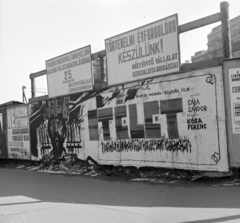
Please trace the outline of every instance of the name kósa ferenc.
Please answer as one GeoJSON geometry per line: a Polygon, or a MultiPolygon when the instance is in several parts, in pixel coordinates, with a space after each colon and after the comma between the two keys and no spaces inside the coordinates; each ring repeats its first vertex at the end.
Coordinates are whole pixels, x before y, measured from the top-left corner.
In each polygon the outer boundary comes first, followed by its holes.
{"type": "Polygon", "coordinates": [[[207,129],[207,124],[204,124],[201,119],[202,118],[190,118],[192,119],[187,119],[187,124],[188,130],[196,130],[207,129]]]}

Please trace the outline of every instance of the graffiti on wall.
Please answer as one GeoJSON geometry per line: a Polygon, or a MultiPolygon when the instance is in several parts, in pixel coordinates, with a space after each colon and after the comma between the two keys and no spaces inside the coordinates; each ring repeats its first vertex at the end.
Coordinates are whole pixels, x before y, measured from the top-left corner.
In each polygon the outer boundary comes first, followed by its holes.
{"type": "Polygon", "coordinates": [[[125,152],[132,151],[136,152],[143,151],[147,152],[152,151],[160,151],[158,152],[165,151],[179,152],[185,153],[183,152],[191,153],[191,142],[186,138],[174,140],[164,138],[157,140],[136,139],[130,140],[124,140],[106,141],[102,141],[101,143],[102,149],[102,153],[115,152],[125,152]]]}
{"type": "Polygon", "coordinates": [[[83,112],[85,108],[85,102],[91,98],[97,93],[91,92],[89,93],[81,93],[50,100],[38,102],[31,104],[30,127],[30,131],[32,136],[31,140],[31,144],[32,156],[36,158],[40,158],[44,154],[50,154],[54,156],[60,156],[64,153],[74,153],[78,154],[81,148],[83,148],[84,142],[82,135],[82,130],[81,125],[85,118],[86,118],[83,112]]]}

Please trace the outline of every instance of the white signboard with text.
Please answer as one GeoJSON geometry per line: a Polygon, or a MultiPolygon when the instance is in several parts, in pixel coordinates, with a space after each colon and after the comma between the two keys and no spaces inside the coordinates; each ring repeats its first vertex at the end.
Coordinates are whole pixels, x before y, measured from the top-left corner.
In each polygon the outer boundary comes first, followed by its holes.
{"type": "Polygon", "coordinates": [[[229,74],[230,92],[231,103],[232,119],[233,133],[236,134],[240,134],[240,68],[236,68],[232,69],[229,69],[229,74]]]}
{"type": "Polygon", "coordinates": [[[52,59],[46,61],[47,76],[48,86],[48,92],[49,98],[51,98],[65,95],[85,91],[92,90],[93,86],[92,73],[91,46],[87,46],[82,48],[65,54],[52,59]]]}
{"type": "Polygon", "coordinates": [[[176,14],[150,24],[146,25],[125,33],[109,38],[105,40],[105,44],[107,60],[108,78],[108,85],[118,84],[137,80],[157,76],[180,71],[180,60],[178,26],[178,18],[176,14]]]}
{"type": "Polygon", "coordinates": [[[7,109],[7,130],[8,152],[8,157],[10,158],[23,159],[30,159],[30,144],[29,123],[29,107],[26,105],[22,105],[24,106],[20,106],[12,108],[7,109]]]}

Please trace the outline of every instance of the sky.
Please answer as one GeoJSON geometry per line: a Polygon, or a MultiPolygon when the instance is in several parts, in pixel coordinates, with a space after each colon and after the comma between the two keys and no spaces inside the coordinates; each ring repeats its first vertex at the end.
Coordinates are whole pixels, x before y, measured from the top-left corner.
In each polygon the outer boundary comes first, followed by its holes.
{"type": "MultiPolygon", "coordinates": [[[[214,14],[220,12],[220,3],[223,0],[0,0],[0,104],[10,101],[22,101],[22,86],[26,86],[26,91],[27,98],[31,98],[31,86],[29,75],[45,69],[45,61],[71,51],[90,45],[93,54],[94,53],[105,49],[104,43],[105,39],[125,32],[175,14],[178,14],[178,20],[180,25],[214,14]]],[[[200,50],[207,49],[207,36],[213,28],[222,23],[218,22],[201,28],[184,33],[179,35],[180,41],[181,63],[191,59],[195,52],[200,50]]],[[[44,75],[43,77],[36,78],[36,84],[37,96],[41,96],[47,94],[47,79],[44,75]]],[[[228,0],[230,19],[240,15],[240,0],[228,0]]]]}

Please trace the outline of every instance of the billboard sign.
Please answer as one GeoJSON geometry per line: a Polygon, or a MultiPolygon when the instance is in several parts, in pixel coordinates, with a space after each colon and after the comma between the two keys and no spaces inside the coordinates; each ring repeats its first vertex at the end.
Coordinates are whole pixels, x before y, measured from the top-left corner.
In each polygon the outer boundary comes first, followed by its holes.
{"type": "Polygon", "coordinates": [[[108,78],[108,85],[118,84],[162,75],[174,72],[178,72],[180,69],[180,53],[179,46],[178,23],[178,16],[176,14],[163,19],[122,34],[106,39],[105,44],[107,60],[108,78]]]}
{"type": "Polygon", "coordinates": [[[92,90],[93,86],[92,73],[91,46],[87,46],[82,48],[65,54],[46,61],[47,76],[48,88],[48,92],[49,98],[51,98],[70,94],[90,90],[92,90]]]}
{"type": "Polygon", "coordinates": [[[12,108],[7,109],[7,131],[8,153],[8,157],[10,158],[23,159],[30,159],[30,145],[29,124],[29,111],[28,106],[24,105],[25,106],[20,106],[12,108]]]}
{"type": "Polygon", "coordinates": [[[232,119],[233,133],[236,134],[240,134],[240,68],[232,68],[234,69],[229,69],[229,75],[230,91],[231,105],[232,119]]]}

